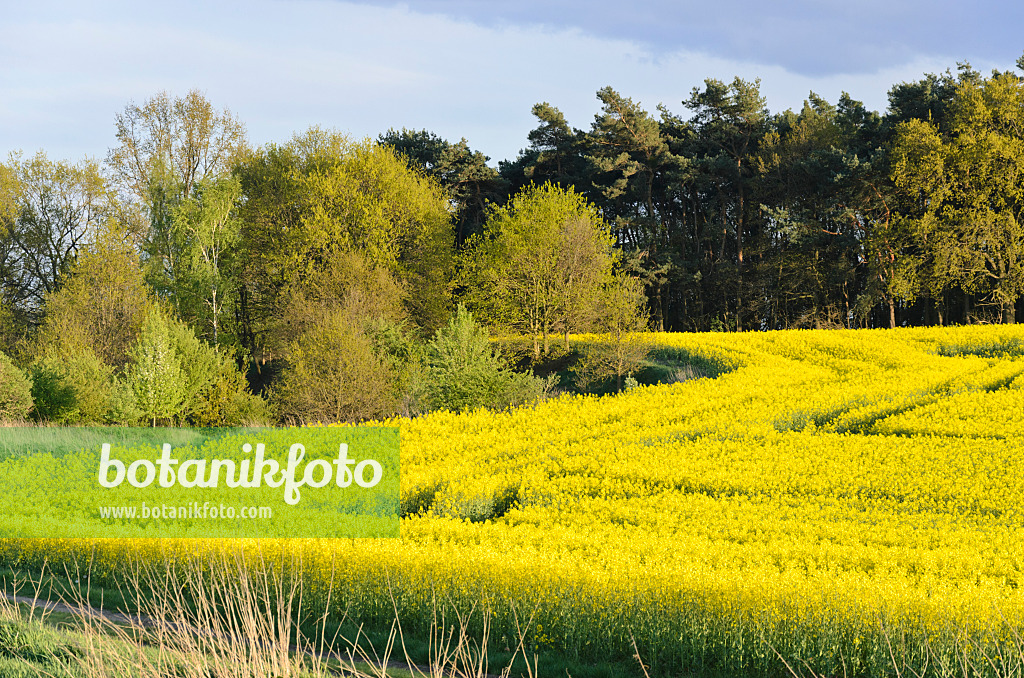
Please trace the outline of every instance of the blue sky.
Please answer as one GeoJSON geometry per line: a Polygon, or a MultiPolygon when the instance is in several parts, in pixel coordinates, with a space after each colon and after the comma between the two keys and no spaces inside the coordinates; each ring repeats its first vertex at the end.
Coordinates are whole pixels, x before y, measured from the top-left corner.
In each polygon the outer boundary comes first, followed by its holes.
{"type": "Polygon", "coordinates": [[[884,110],[890,85],[970,61],[978,70],[1011,69],[1024,48],[1018,29],[1024,24],[1024,5],[1014,2],[955,3],[939,0],[837,2],[832,0],[673,2],[662,0],[624,2],[431,0],[403,3],[375,0],[359,3],[330,0],[263,0],[147,5],[134,1],[17,3],[0,0],[0,158],[13,150],[45,150],[51,158],[104,157],[113,140],[113,116],[131,100],[140,103],[162,89],[178,95],[197,87],[218,107],[228,107],[246,123],[251,142],[283,141],[312,123],[371,138],[391,127],[426,128],[454,141],[461,137],[495,160],[514,157],[535,122],[529,108],[544,100],[563,110],[573,126],[587,128],[598,109],[595,92],[608,84],[653,111],[659,102],[685,115],[681,102],[705,77],[759,79],[772,111],[799,108],[811,89],[834,102],[843,90],[877,110],[884,110]]]}

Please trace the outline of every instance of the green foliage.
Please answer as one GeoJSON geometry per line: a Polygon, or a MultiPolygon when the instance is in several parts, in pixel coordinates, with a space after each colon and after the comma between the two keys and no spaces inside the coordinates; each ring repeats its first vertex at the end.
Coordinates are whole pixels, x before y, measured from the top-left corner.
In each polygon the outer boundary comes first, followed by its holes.
{"type": "Polygon", "coordinates": [[[15,366],[6,354],[0,351],[0,421],[15,420],[22,420],[27,416],[33,405],[31,382],[20,369],[15,366]]]}
{"type": "Polygon", "coordinates": [[[188,325],[154,311],[149,316],[142,336],[132,349],[127,384],[134,395],[134,403],[119,386],[111,396],[113,400],[107,416],[113,421],[131,422],[140,415],[155,425],[156,419],[174,419],[202,426],[227,426],[245,423],[262,423],[272,419],[263,399],[248,392],[246,383],[229,352],[215,349],[196,337],[188,325]]]}
{"type": "Polygon", "coordinates": [[[426,347],[416,334],[413,327],[407,322],[396,322],[380,318],[368,322],[365,329],[370,339],[375,355],[389,370],[394,379],[394,392],[398,395],[397,412],[404,416],[414,416],[424,413],[428,410],[427,391],[429,377],[426,367],[426,347]]]}
{"type": "Polygon", "coordinates": [[[448,318],[451,283],[454,275],[453,236],[449,198],[436,181],[411,168],[391,147],[364,142],[355,143],[340,135],[313,128],[284,145],[263,148],[237,169],[244,198],[240,208],[241,238],[238,247],[248,254],[238,265],[239,313],[243,344],[256,357],[277,355],[271,345],[280,314],[294,285],[331,270],[337,257],[350,254],[362,257],[367,268],[387,272],[401,291],[401,305],[415,323],[432,331],[448,318]]]}
{"type": "Polygon", "coordinates": [[[501,409],[538,400],[546,397],[552,387],[552,383],[525,373],[517,373],[505,368],[491,347],[486,330],[477,323],[461,303],[447,326],[439,330],[427,348],[427,397],[432,409],[444,409],[460,411],[482,407],[501,409]]]}
{"type": "Polygon", "coordinates": [[[540,337],[547,352],[549,335],[556,331],[579,331],[589,328],[596,313],[599,291],[615,260],[612,236],[596,208],[572,190],[546,184],[542,186],[531,185],[512,198],[507,206],[495,209],[487,222],[484,235],[471,241],[464,258],[464,273],[469,291],[466,299],[486,322],[534,336],[535,356],[540,354],[540,337]]]}
{"type": "Polygon", "coordinates": [[[230,361],[223,361],[211,382],[199,393],[199,397],[191,411],[190,420],[194,425],[204,427],[217,427],[247,425],[266,425],[272,423],[275,419],[269,406],[262,398],[249,392],[248,385],[240,371],[230,361]]]}
{"type": "Polygon", "coordinates": [[[138,404],[132,383],[126,378],[118,378],[113,382],[108,403],[109,407],[104,417],[105,423],[124,426],[133,426],[140,422],[143,416],[143,412],[138,404]]]}
{"type": "Polygon", "coordinates": [[[78,355],[90,353],[119,372],[129,360],[129,348],[138,337],[151,300],[130,236],[117,221],[108,221],[96,232],[96,241],[80,253],[62,288],[46,297],[46,318],[36,338],[34,352],[37,357],[78,355]]]}
{"type": "Polygon", "coordinates": [[[411,166],[420,170],[437,181],[447,192],[455,206],[455,240],[460,245],[473,235],[480,233],[486,216],[489,204],[502,202],[508,194],[506,182],[495,169],[487,165],[488,158],[480,152],[471,150],[465,138],[456,143],[451,143],[425,130],[408,130],[403,128],[400,132],[392,129],[379,137],[380,143],[389,146],[406,159],[411,166]]]}
{"type": "Polygon", "coordinates": [[[96,355],[86,348],[76,353],[64,356],[50,354],[37,360],[32,367],[34,408],[33,415],[37,420],[66,424],[77,423],[99,423],[104,421],[110,406],[110,399],[114,388],[113,379],[113,368],[102,362],[96,355]]]}
{"type": "Polygon", "coordinates": [[[79,419],[79,414],[75,399],[75,391],[70,384],[65,383],[66,371],[61,364],[44,364],[40,362],[33,365],[31,371],[31,393],[34,404],[32,414],[34,419],[58,423],[68,423],[79,419]]]}
{"type": "Polygon", "coordinates": [[[920,120],[909,120],[897,126],[892,151],[892,180],[908,196],[908,227],[913,230],[928,264],[926,273],[940,289],[952,283],[971,293],[983,294],[987,302],[999,308],[1002,322],[1015,322],[1014,306],[1024,291],[1024,192],[1021,187],[1024,174],[1024,83],[1015,75],[998,73],[987,79],[962,76],[948,105],[949,116],[942,127],[920,120]]]}
{"type": "Polygon", "coordinates": [[[179,415],[186,400],[185,377],[171,337],[170,322],[154,309],[148,314],[140,339],[130,350],[131,362],[128,374],[128,381],[135,396],[136,402],[143,417],[155,426],[158,419],[170,419],[179,415]]]}
{"type": "Polygon", "coordinates": [[[12,154],[9,166],[0,171],[0,298],[19,322],[37,324],[41,319],[41,310],[47,297],[59,289],[83,248],[91,243],[96,230],[102,229],[104,222],[121,214],[116,198],[96,161],[89,160],[73,163],[51,160],[42,151],[24,160],[19,154],[12,154]]]}
{"type": "Polygon", "coordinates": [[[221,339],[225,306],[233,291],[230,277],[226,274],[232,249],[239,239],[239,224],[236,213],[236,204],[241,195],[241,187],[237,178],[225,175],[197,181],[191,194],[172,209],[171,238],[176,253],[173,277],[168,284],[180,317],[189,321],[198,335],[217,345],[221,339]]]}
{"type": "Polygon", "coordinates": [[[342,308],[331,308],[320,313],[318,321],[305,329],[285,347],[288,365],[272,392],[271,401],[284,422],[297,423],[356,421],[386,416],[396,410],[396,394],[393,388],[394,374],[390,366],[376,355],[371,341],[360,325],[360,320],[342,308]]]}
{"type": "Polygon", "coordinates": [[[287,363],[272,396],[276,409],[285,421],[353,421],[392,414],[402,403],[414,410],[400,385],[407,380],[405,367],[385,350],[387,336],[380,328],[397,327],[403,315],[401,289],[386,268],[371,265],[361,253],[351,251],[339,253],[300,282],[292,283],[280,297],[280,314],[269,333],[269,345],[274,354],[282,356],[287,363]]]}

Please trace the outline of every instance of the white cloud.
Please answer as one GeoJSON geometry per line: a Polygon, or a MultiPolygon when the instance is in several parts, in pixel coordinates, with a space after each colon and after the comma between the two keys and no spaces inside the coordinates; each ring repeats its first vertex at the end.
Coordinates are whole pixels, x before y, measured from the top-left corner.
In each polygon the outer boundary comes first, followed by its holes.
{"type": "Polygon", "coordinates": [[[514,156],[534,124],[529,108],[541,100],[560,107],[575,127],[588,127],[599,107],[594,92],[608,84],[652,110],[659,101],[682,114],[681,101],[706,77],[760,79],[771,110],[798,108],[811,89],[834,102],[842,89],[876,109],[884,108],[886,91],[893,83],[952,66],[954,60],[923,59],[890,67],[877,73],[807,77],[777,67],[688,52],[654,55],[632,42],[591,36],[579,31],[510,26],[483,26],[440,16],[419,14],[405,7],[384,8],[316,0],[277,2],[223,3],[212,8],[199,3],[139,11],[133,3],[113,2],[86,10],[72,4],[15,12],[0,29],[0,151],[44,148],[52,157],[103,156],[113,140],[113,116],[130,100],[140,102],[162,89],[181,94],[197,86],[218,106],[229,106],[247,125],[253,142],[281,141],[312,124],[338,128],[357,136],[375,136],[391,127],[425,128],[454,140],[464,135],[474,147],[497,159],[514,156]]]}

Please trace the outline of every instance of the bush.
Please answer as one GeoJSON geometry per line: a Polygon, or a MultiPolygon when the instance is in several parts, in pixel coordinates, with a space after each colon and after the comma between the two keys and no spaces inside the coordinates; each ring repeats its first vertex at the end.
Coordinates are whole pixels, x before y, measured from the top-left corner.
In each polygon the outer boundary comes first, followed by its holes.
{"type": "Polygon", "coordinates": [[[180,359],[172,342],[170,322],[154,309],[149,312],[139,340],[129,351],[130,361],[128,372],[128,381],[135,396],[135,401],[145,419],[155,427],[158,419],[172,419],[180,414],[185,402],[185,380],[180,359]]]}
{"type": "Polygon", "coordinates": [[[518,373],[505,368],[489,342],[487,331],[478,324],[461,303],[447,326],[439,330],[428,347],[428,363],[427,396],[431,409],[445,409],[460,411],[481,407],[501,409],[542,399],[551,391],[552,383],[527,373],[518,373]]]}
{"type": "Polygon", "coordinates": [[[269,424],[274,418],[268,405],[261,397],[248,392],[246,380],[239,370],[229,361],[225,360],[221,365],[214,379],[201,391],[193,408],[190,418],[195,425],[204,427],[219,426],[235,426],[249,424],[269,424]]]}
{"type": "Polygon", "coordinates": [[[643,365],[650,351],[650,347],[640,335],[632,334],[609,338],[606,342],[590,344],[582,348],[578,359],[571,369],[574,376],[575,387],[580,392],[621,392],[625,380],[632,379],[634,375],[643,365]]]}
{"type": "Polygon", "coordinates": [[[83,348],[77,353],[67,357],[60,357],[51,354],[38,360],[32,365],[33,393],[35,402],[34,419],[64,424],[75,423],[101,423],[105,421],[111,396],[113,368],[105,364],[88,348],[83,348]]]}
{"type": "Polygon", "coordinates": [[[34,403],[32,414],[37,421],[46,421],[65,424],[77,420],[79,416],[74,390],[65,380],[65,371],[60,363],[50,364],[38,362],[31,367],[32,386],[31,393],[34,403]]]}
{"type": "Polygon", "coordinates": [[[33,406],[32,389],[31,383],[24,373],[13,364],[6,354],[0,351],[0,420],[22,420],[26,417],[33,406]]]}
{"type": "Polygon", "coordinates": [[[286,347],[288,365],[282,373],[279,384],[273,389],[271,399],[281,417],[288,422],[322,422],[355,421],[391,415],[396,409],[395,375],[388,365],[375,354],[372,342],[355,318],[343,309],[322,312],[320,322],[310,326],[286,347]]]}
{"type": "Polygon", "coordinates": [[[407,323],[377,319],[367,324],[366,331],[371,341],[373,353],[390,371],[393,376],[393,391],[396,395],[397,412],[403,416],[412,417],[426,412],[428,407],[427,396],[428,376],[425,363],[425,346],[407,323]]]}
{"type": "Polygon", "coordinates": [[[133,426],[139,423],[143,415],[142,411],[138,405],[134,391],[130,383],[125,379],[117,379],[112,387],[108,410],[105,417],[105,422],[109,424],[128,426],[133,426]]]}

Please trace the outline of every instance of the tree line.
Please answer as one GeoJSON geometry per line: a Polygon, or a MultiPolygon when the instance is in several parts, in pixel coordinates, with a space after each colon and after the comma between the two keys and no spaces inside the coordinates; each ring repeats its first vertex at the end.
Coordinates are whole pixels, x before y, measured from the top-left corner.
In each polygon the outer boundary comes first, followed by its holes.
{"type": "Polygon", "coordinates": [[[887,113],[879,115],[844,93],[835,104],[811,92],[801,111],[769,112],[756,82],[707,80],[680,102],[688,113],[678,114],[661,105],[653,113],[609,87],[596,93],[601,107],[588,129],[573,128],[555,106],[541,102],[532,109],[538,123],[518,157],[490,170],[480,155],[423,131],[392,131],[380,137],[449,187],[459,202],[458,232],[460,239],[481,231],[488,203],[501,203],[529,184],[548,181],[575,190],[593,204],[609,225],[629,272],[643,280],[654,329],[675,331],[760,330],[808,327],[884,327],[981,322],[1013,322],[1022,310],[1024,235],[1021,226],[1024,125],[1024,84],[1019,73],[995,71],[988,77],[961,63],[956,70],[891,87],[887,113]]]}
{"type": "Polygon", "coordinates": [[[243,126],[228,110],[218,110],[197,91],[180,98],[161,93],[141,105],[130,104],[115,120],[116,140],[103,163],[50,161],[42,152],[28,158],[15,154],[0,169],[3,209],[0,224],[0,336],[3,340],[1,418],[30,417],[62,423],[229,425],[246,422],[352,421],[440,409],[499,408],[546,397],[555,383],[518,370],[493,348],[485,325],[534,336],[534,357],[548,351],[555,332],[616,331],[618,336],[646,327],[642,287],[624,271],[611,232],[598,210],[575,191],[548,183],[525,187],[503,205],[486,203],[486,215],[472,232],[458,233],[459,196],[391,145],[313,127],[282,144],[248,147],[243,126]]]}
{"type": "Polygon", "coordinates": [[[557,108],[545,102],[532,108],[538,122],[517,158],[491,167],[485,155],[424,130],[392,130],[362,142],[315,126],[282,143],[249,146],[242,122],[195,90],[180,98],[163,92],[116,115],[113,143],[104,160],[72,162],[14,153],[0,168],[0,369],[6,375],[0,393],[9,415],[67,422],[228,424],[249,421],[354,420],[441,408],[500,407],[545,396],[555,383],[511,370],[487,341],[487,330],[528,336],[527,363],[568,347],[570,332],[609,332],[609,355],[580,357],[580,374],[596,368],[620,386],[636,361],[627,339],[633,330],[728,331],[1015,321],[1024,287],[1021,176],[1024,153],[1024,81],[1012,71],[984,76],[965,65],[891,88],[886,115],[871,112],[845,94],[835,105],[812,93],[800,112],[769,113],[757,82],[707,80],[682,101],[686,116],[659,105],[656,115],[609,87],[596,93],[601,106],[589,129],[572,128],[557,108]]]}

